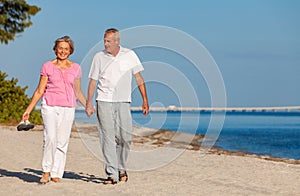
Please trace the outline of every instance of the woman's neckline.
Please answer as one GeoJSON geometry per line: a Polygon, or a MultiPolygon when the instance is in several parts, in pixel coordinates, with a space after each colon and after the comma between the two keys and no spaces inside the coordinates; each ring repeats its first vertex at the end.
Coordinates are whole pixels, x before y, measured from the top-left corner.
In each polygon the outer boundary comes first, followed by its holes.
{"type": "Polygon", "coordinates": [[[74,63],[75,62],[69,61],[71,60],[66,60],[67,62],[66,61],[65,65],[62,63],[58,63],[57,59],[53,59],[55,60],[50,61],[56,68],[62,71],[66,71],[66,70],[71,68],[74,63]]]}

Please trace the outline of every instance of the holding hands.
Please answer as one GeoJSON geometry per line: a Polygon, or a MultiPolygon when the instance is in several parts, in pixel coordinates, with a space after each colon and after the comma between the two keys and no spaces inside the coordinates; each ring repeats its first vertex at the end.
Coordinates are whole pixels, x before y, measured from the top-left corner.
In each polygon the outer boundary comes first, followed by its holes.
{"type": "Polygon", "coordinates": [[[89,118],[95,111],[95,106],[94,108],[91,104],[87,104],[86,107],[85,112],[86,110],[86,114],[89,118]]]}

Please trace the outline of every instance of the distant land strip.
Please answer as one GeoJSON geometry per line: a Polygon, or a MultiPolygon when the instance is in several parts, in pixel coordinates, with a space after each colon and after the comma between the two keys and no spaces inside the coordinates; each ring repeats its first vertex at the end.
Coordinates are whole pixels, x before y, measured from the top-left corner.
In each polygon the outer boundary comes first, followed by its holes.
{"type": "MultiPolygon", "coordinates": [[[[159,112],[172,111],[178,112],[183,111],[189,111],[194,112],[192,111],[215,112],[268,112],[266,111],[273,112],[300,112],[300,106],[286,106],[266,107],[179,107],[172,105],[169,106],[165,107],[150,107],[150,111],[155,111],[159,112]]],[[[133,106],[132,108],[131,106],[131,111],[142,111],[142,108],[133,106]]],[[[76,109],[79,110],[84,110],[83,106],[76,109]]],[[[38,106],[36,109],[39,110],[38,106]]]]}

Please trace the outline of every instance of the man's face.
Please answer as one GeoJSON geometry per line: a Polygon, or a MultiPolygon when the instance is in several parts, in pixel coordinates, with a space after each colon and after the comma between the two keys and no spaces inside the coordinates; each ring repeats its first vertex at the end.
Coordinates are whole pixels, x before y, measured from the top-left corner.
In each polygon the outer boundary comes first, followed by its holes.
{"type": "Polygon", "coordinates": [[[120,43],[119,39],[115,39],[115,34],[111,32],[112,33],[108,33],[104,35],[104,44],[106,52],[107,52],[113,55],[116,55],[117,51],[118,53],[119,47],[119,41],[120,43]]]}

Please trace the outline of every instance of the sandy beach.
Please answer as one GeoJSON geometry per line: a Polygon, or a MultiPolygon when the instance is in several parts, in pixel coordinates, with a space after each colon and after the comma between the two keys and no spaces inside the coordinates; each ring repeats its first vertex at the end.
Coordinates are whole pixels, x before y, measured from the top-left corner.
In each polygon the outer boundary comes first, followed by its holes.
{"type": "MultiPolygon", "coordinates": [[[[76,124],[71,135],[64,178],[58,183],[51,182],[43,186],[37,182],[42,174],[41,166],[43,137],[42,127],[38,126],[31,131],[19,132],[12,126],[0,126],[1,147],[0,162],[0,195],[300,195],[300,163],[295,161],[268,160],[264,157],[248,156],[215,150],[208,153],[192,145],[185,145],[180,142],[181,135],[177,138],[172,137],[175,142],[171,142],[166,138],[162,139],[162,135],[151,137],[140,134],[134,138],[134,142],[132,146],[132,153],[129,158],[130,166],[128,182],[115,185],[105,185],[101,182],[105,177],[101,158],[96,155],[99,149],[95,149],[98,142],[94,131],[86,132],[82,134],[81,130],[92,130],[91,126],[86,124],[76,124]]],[[[148,133],[154,130],[134,127],[137,133],[148,133]]],[[[194,138],[192,143],[196,141],[202,138],[194,138]]]]}

